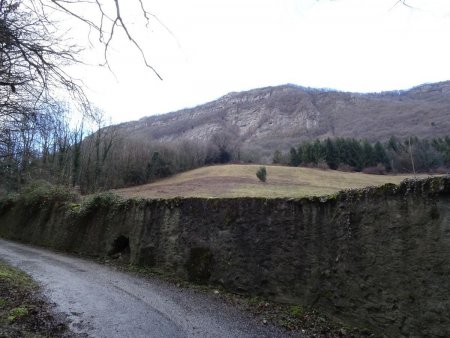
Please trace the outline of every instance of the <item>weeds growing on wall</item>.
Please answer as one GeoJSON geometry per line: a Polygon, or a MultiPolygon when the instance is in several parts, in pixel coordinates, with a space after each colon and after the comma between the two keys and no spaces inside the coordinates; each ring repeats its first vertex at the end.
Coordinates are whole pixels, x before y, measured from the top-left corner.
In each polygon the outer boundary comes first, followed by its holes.
{"type": "Polygon", "coordinates": [[[134,201],[125,199],[113,193],[109,192],[100,193],[86,198],[80,202],[80,196],[70,188],[63,186],[54,185],[44,180],[33,181],[22,189],[20,193],[16,194],[11,194],[0,197],[0,215],[6,212],[16,205],[21,205],[22,209],[31,212],[40,208],[52,207],[56,205],[64,205],[74,217],[86,217],[98,210],[119,211],[127,209],[134,201]]]}
{"type": "Polygon", "coordinates": [[[104,192],[92,196],[86,199],[80,204],[74,204],[76,203],[69,204],[69,210],[77,217],[86,217],[90,215],[97,210],[107,210],[111,212],[123,210],[126,210],[128,206],[132,204],[132,200],[126,200],[115,194],[110,192],[104,192]]]}
{"type": "Polygon", "coordinates": [[[41,207],[55,204],[56,203],[64,203],[77,201],[79,198],[77,194],[70,189],[63,186],[53,185],[46,181],[42,180],[37,180],[32,182],[23,188],[21,192],[15,197],[15,201],[27,207],[32,208],[41,207]]]}
{"type": "Polygon", "coordinates": [[[12,208],[14,206],[15,202],[17,199],[17,195],[15,194],[9,194],[11,195],[7,195],[0,197],[0,215],[2,215],[12,208]]]}

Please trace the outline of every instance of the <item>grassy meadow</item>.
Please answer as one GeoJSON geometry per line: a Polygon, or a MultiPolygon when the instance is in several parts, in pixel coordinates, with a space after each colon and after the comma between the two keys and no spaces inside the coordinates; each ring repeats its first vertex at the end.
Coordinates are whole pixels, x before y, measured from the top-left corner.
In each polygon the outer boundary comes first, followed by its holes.
{"type": "MultiPolygon", "coordinates": [[[[267,165],[267,180],[264,184],[257,179],[256,172],[261,165],[237,165],[233,164],[204,167],[186,172],[164,179],[149,184],[116,190],[114,192],[124,197],[141,198],[201,197],[206,198],[231,197],[284,197],[293,198],[331,194],[344,189],[381,185],[387,183],[399,183],[404,179],[412,177],[412,175],[371,175],[360,173],[352,173],[329,170],[281,166],[267,165]]],[[[429,175],[417,175],[422,178],[429,175]]]]}

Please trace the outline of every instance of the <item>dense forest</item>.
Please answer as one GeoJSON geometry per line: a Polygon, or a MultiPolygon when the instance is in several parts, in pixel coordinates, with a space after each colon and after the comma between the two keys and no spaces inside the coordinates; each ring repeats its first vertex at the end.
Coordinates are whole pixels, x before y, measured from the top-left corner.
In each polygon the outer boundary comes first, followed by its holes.
{"type": "Polygon", "coordinates": [[[291,148],[289,154],[283,154],[277,150],[274,154],[273,162],[294,166],[305,166],[347,171],[360,171],[372,174],[384,174],[388,172],[399,173],[432,172],[447,173],[450,167],[450,137],[430,139],[421,139],[414,137],[401,140],[393,136],[385,143],[377,142],[373,144],[366,140],[359,140],[351,138],[341,138],[311,141],[302,143],[296,147],[291,148]]]}

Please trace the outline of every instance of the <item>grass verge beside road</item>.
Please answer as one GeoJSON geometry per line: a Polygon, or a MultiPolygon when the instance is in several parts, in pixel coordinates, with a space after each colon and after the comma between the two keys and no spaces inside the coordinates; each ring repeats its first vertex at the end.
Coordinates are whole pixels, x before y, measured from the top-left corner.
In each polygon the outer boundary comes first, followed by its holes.
{"type": "Polygon", "coordinates": [[[50,305],[43,300],[39,294],[39,286],[26,274],[8,265],[4,262],[0,260],[0,337],[25,337],[29,338],[52,337],[73,337],[68,330],[67,325],[57,320],[50,312],[50,305]]]}

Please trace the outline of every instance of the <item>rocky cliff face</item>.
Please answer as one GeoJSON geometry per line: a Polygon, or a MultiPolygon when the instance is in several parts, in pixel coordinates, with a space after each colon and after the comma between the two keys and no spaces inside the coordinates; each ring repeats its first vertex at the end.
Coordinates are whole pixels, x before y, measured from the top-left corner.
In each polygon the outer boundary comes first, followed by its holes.
{"type": "Polygon", "coordinates": [[[118,250],[117,243],[129,242],[132,263],[162,269],[195,282],[219,284],[232,291],[263,296],[279,301],[315,307],[345,321],[370,328],[375,332],[393,337],[406,336],[450,337],[450,179],[441,177],[420,181],[409,181],[397,186],[391,184],[376,188],[343,192],[333,196],[298,200],[249,198],[225,199],[119,200],[108,195],[97,197],[81,205],[44,200],[32,206],[11,203],[0,206],[0,234],[5,237],[60,249],[94,255],[105,255],[118,250]]]}
{"type": "Polygon", "coordinates": [[[191,140],[208,141],[214,133],[228,132],[246,148],[272,153],[277,148],[282,150],[309,138],[345,137],[366,138],[370,140],[385,140],[391,136],[406,137],[412,135],[420,137],[434,137],[450,135],[450,81],[416,87],[407,91],[399,91],[374,94],[358,94],[306,88],[290,85],[257,89],[245,92],[228,94],[217,100],[197,107],[167,114],[145,118],[138,121],[122,124],[121,129],[127,137],[140,138],[144,137],[156,140],[169,141],[187,139],[191,140]]]}

